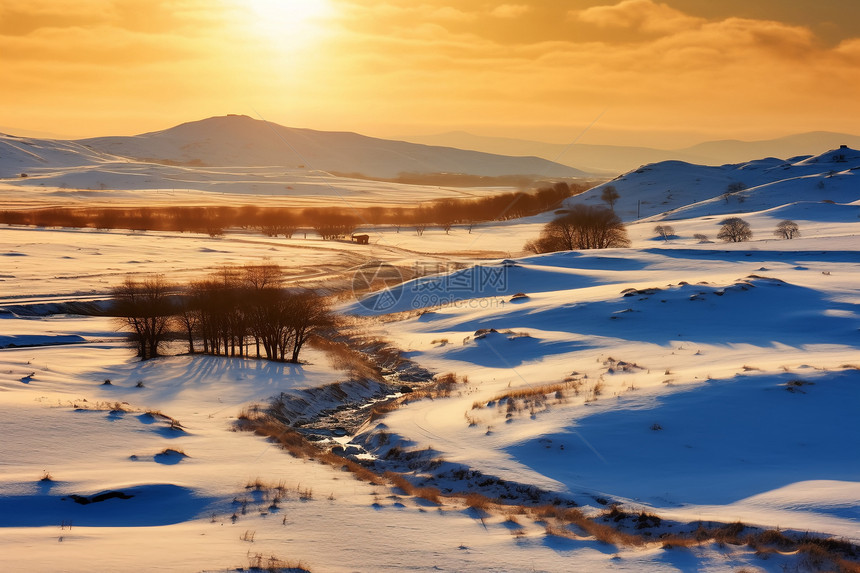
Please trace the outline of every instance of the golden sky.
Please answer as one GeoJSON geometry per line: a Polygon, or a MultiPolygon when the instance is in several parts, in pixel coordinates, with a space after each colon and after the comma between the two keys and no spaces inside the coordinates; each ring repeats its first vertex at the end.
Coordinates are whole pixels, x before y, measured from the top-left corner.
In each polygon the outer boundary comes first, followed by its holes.
{"type": "Polygon", "coordinates": [[[462,130],[481,134],[564,142],[633,144],[675,148],[713,138],[755,139],[814,130],[860,133],[860,2],[841,0],[558,0],[493,2],[484,0],[29,0],[0,0],[0,128],[80,137],[142,133],[213,115],[240,113],[296,127],[352,131],[383,137],[462,130]]]}

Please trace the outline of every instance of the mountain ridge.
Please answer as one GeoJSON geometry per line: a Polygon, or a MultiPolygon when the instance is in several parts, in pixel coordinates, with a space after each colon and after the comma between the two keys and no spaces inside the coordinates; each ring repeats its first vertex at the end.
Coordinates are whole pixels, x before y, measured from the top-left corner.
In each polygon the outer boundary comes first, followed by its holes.
{"type": "Polygon", "coordinates": [[[546,177],[584,177],[589,174],[575,168],[536,157],[514,157],[477,151],[375,138],[352,132],[333,132],[291,127],[239,115],[225,115],[188,122],[166,129],[133,136],[116,136],[81,139],[76,141],[96,151],[138,159],[223,166],[279,166],[392,178],[404,173],[458,173],[482,176],[531,175],[546,177]]]}
{"type": "Polygon", "coordinates": [[[856,148],[860,147],[860,136],[837,132],[821,131],[807,132],[769,139],[748,141],[730,139],[706,141],[695,145],[674,149],[667,149],[638,146],[575,143],[561,144],[514,138],[482,136],[463,131],[452,131],[433,135],[406,137],[406,140],[429,144],[463,146],[493,153],[534,155],[565,164],[573,164],[582,169],[595,172],[616,175],[635,169],[640,166],[668,160],[679,160],[691,163],[718,165],[747,162],[752,157],[771,157],[788,158],[807,153],[812,149],[833,148],[843,144],[856,148]]]}

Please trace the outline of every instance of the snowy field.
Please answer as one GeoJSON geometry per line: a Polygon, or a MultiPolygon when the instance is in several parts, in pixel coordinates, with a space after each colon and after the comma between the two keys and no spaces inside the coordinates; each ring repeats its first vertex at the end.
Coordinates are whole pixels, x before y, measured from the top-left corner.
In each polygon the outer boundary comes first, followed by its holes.
{"type": "MultiPolygon", "coordinates": [[[[860,430],[856,414],[860,399],[860,194],[855,155],[832,166],[827,156],[710,169],[664,163],[613,181],[621,196],[617,209],[627,221],[632,248],[528,256],[521,250],[551,216],[444,231],[372,229],[369,247],[308,238],[272,239],[234,231],[215,239],[191,234],[0,227],[0,309],[0,356],[0,560],[4,571],[226,571],[253,565],[257,556],[299,562],[310,571],[810,571],[822,568],[804,555],[715,542],[665,549],[657,537],[703,520],[826,535],[860,543],[860,430]],[[102,299],[128,274],[162,273],[178,281],[203,275],[220,266],[258,261],[282,263],[292,281],[347,285],[354,270],[371,261],[445,271],[366,298],[341,300],[338,311],[358,315],[363,332],[389,340],[411,360],[436,373],[469,377],[448,397],[414,401],[368,424],[351,440],[381,459],[430,450],[435,462],[410,476],[457,491],[471,486],[449,472],[464,467],[506,483],[534,486],[597,517],[617,501],[627,512],[648,512],[664,520],[645,545],[609,544],[579,532],[560,536],[535,516],[476,511],[458,497],[435,504],[385,484],[374,485],[330,466],[291,457],[264,438],[233,428],[240,411],[282,392],[313,388],[348,378],[322,351],[309,349],[301,365],[184,355],[137,363],[111,318],[26,314],[38,304],[102,299]],[[701,242],[694,233],[715,239],[721,218],[740,215],[753,227],[753,241],[743,243],[701,242]],[[799,223],[801,238],[778,241],[772,231],[786,217],[799,223]],[[637,202],[664,207],[634,222],[637,202]],[[745,181],[743,194],[722,197],[728,182],[745,181]],[[656,224],[673,225],[670,241],[654,237],[656,224]]],[[[598,202],[600,187],[571,202],[598,202]]]]}

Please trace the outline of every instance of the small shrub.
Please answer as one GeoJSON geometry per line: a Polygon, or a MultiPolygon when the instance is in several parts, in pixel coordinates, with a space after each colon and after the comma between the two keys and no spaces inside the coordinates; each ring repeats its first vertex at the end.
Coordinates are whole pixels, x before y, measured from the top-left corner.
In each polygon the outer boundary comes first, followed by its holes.
{"type": "Polygon", "coordinates": [[[815,383],[804,380],[798,379],[794,379],[786,383],[786,391],[793,393],[806,393],[801,389],[805,386],[813,385],[815,383]]]}
{"type": "Polygon", "coordinates": [[[657,225],[654,229],[655,234],[659,237],[666,241],[671,237],[675,236],[675,231],[673,227],[669,225],[657,225]]]}

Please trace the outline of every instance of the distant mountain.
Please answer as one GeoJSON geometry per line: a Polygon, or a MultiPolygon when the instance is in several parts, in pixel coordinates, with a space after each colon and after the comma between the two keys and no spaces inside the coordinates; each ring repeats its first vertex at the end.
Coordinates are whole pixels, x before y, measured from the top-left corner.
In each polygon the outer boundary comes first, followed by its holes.
{"type": "Polygon", "coordinates": [[[318,131],[288,127],[239,115],[228,115],[186,123],[166,130],[126,137],[105,137],[86,139],[76,142],[94,151],[147,161],[173,164],[207,166],[280,166],[392,179],[403,173],[445,173],[489,176],[527,175],[545,177],[584,177],[588,174],[571,167],[536,157],[512,157],[483,152],[373,138],[354,133],[318,131]]]}
{"type": "MultiPolygon", "coordinates": [[[[653,217],[657,220],[726,215],[775,208],[797,202],[834,203],[844,205],[853,204],[860,200],[860,151],[847,147],[838,147],[816,156],[804,155],[785,160],[770,158],[719,166],[696,165],[678,161],[667,161],[643,166],[566,201],[567,206],[578,203],[606,206],[600,197],[607,186],[613,185],[620,196],[613,209],[623,220],[628,221],[653,217]],[[725,194],[732,183],[739,189],[736,193],[725,194]]],[[[851,205],[851,209],[857,210],[857,205],[851,205]]]]}
{"type": "Polygon", "coordinates": [[[680,150],[679,152],[707,158],[705,163],[717,165],[732,163],[741,163],[752,157],[769,157],[788,158],[809,153],[810,150],[837,148],[841,145],[846,145],[851,148],[860,148],[860,136],[834,132],[816,131],[773,139],[754,141],[727,140],[713,141],[703,143],[680,150]]]}
{"type": "Polygon", "coordinates": [[[772,157],[787,158],[806,153],[814,149],[836,148],[843,144],[860,149],[860,137],[839,133],[819,131],[760,141],[723,140],[707,142],[681,149],[669,150],[644,147],[607,145],[573,144],[567,145],[508,138],[488,137],[457,131],[434,135],[407,137],[408,141],[436,145],[442,145],[509,155],[532,155],[575,167],[584,171],[617,175],[647,164],[671,160],[707,165],[719,165],[744,162],[753,157],[772,157]]]}
{"type": "Polygon", "coordinates": [[[458,131],[434,135],[406,137],[409,141],[433,145],[442,145],[508,155],[532,155],[574,167],[589,172],[616,175],[646,164],[673,159],[704,163],[707,158],[696,154],[642,147],[628,146],[581,144],[557,144],[512,138],[486,137],[458,131]]]}

